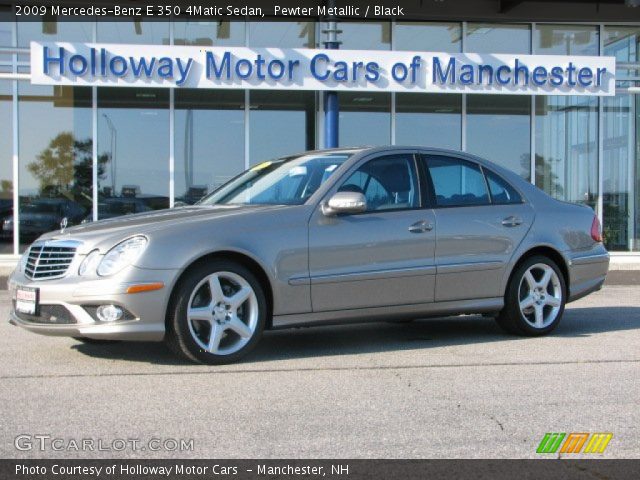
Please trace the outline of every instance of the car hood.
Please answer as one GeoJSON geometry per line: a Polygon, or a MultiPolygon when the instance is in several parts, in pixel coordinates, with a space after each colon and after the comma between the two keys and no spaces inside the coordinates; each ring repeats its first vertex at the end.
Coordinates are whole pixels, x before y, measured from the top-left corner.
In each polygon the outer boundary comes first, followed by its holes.
{"type": "Polygon", "coordinates": [[[240,216],[262,210],[269,210],[287,208],[283,206],[244,205],[218,205],[216,206],[188,206],[122,216],[84,224],[68,228],[62,232],[58,230],[45,234],[39,238],[43,240],[59,240],[68,239],[81,240],[86,246],[98,245],[104,241],[109,243],[137,234],[146,234],[151,235],[156,231],[162,230],[170,227],[175,228],[177,224],[183,224],[187,230],[190,224],[235,216],[240,216]]]}

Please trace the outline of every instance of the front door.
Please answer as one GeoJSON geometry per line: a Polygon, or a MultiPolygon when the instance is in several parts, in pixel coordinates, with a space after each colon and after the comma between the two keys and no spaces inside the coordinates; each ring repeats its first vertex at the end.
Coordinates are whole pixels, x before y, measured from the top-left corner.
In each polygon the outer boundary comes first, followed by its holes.
{"type": "Polygon", "coordinates": [[[415,156],[411,153],[394,153],[367,160],[335,188],[328,196],[338,191],[357,191],[363,193],[367,201],[367,211],[363,213],[330,217],[323,214],[319,208],[311,218],[309,228],[309,257],[313,308],[314,312],[432,302],[434,297],[435,275],[434,261],[436,224],[433,210],[422,208],[421,192],[415,156]]]}

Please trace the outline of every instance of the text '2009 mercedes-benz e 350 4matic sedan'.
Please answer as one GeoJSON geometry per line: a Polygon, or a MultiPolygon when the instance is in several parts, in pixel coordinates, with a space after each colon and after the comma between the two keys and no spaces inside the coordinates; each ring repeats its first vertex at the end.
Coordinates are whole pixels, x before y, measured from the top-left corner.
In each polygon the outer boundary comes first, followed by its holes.
{"type": "Polygon", "coordinates": [[[9,281],[13,304],[10,322],[37,333],[95,339],[166,341],[172,349],[192,361],[214,364],[236,361],[255,346],[265,329],[359,321],[399,320],[466,313],[492,314],[507,333],[532,336],[547,334],[559,324],[566,303],[602,288],[610,258],[602,243],[599,223],[591,208],[557,201],[510,171],[474,156],[452,151],[412,147],[382,147],[308,152],[258,164],[205,197],[196,205],[113,218],[43,235],[26,251],[9,281]]]}

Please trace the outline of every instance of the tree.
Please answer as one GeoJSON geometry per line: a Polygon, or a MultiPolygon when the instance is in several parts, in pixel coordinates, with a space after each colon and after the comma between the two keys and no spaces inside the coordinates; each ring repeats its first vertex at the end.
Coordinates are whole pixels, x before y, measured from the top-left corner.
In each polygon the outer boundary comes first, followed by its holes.
{"type": "MultiPolygon", "coordinates": [[[[60,132],[37,157],[37,160],[28,164],[27,168],[39,181],[40,195],[59,195],[78,200],[83,199],[91,203],[92,179],[92,150],[93,144],[92,139],[76,140],[71,132],[60,132]]],[[[103,154],[98,156],[98,178],[102,180],[105,176],[105,166],[110,161],[109,154],[103,154]]]]}

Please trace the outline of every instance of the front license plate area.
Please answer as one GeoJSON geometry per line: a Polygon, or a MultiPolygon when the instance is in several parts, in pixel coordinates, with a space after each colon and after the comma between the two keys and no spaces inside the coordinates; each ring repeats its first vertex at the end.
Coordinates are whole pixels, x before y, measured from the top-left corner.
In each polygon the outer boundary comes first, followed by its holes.
{"type": "Polygon", "coordinates": [[[16,311],[25,314],[37,316],[39,308],[39,289],[37,288],[18,286],[16,290],[16,311]]]}

